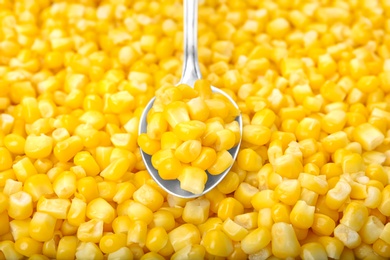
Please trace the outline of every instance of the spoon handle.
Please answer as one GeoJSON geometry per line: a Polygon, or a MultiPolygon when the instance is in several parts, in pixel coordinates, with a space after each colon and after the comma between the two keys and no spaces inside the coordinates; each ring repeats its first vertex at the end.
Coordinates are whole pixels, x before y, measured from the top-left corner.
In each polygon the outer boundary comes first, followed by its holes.
{"type": "Polygon", "coordinates": [[[198,0],[184,0],[184,50],[183,67],[182,74],[180,82],[188,85],[193,86],[196,80],[201,78],[201,75],[198,62],[197,45],[197,31],[198,9],[198,0]]]}

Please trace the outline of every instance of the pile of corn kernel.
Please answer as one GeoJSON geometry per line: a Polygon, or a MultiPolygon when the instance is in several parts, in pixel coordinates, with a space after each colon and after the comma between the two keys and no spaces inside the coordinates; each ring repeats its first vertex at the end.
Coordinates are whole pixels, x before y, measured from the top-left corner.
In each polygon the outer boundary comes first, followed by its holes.
{"type": "Polygon", "coordinates": [[[182,199],[165,193],[151,178],[144,167],[137,143],[139,118],[144,107],[160,88],[178,83],[181,72],[183,38],[181,1],[109,0],[52,1],[48,0],[0,0],[0,259],[300,259],[390,259],[390,253],[390,46],[390,2],[385,0],[335,0],[309,1],[297,0],[199,1],[199,60],[203,77],[232,96],[241,109],[244,125],[241,149],[234,165],[226,178],[214,189],[198,199],[182,199]]]}

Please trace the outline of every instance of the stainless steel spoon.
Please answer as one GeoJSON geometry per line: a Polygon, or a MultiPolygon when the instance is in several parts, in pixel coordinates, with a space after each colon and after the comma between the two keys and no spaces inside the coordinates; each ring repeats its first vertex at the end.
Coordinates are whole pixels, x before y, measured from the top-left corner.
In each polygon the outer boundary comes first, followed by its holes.
{"type": "MultiPolygon", "coordinates": [[[[186,84],[193,87],[196,80],[201,79],[201,75],[198,62],[197,47],[197,26],[198,0],[184,0],[184,61],[182,75],[179,84],[186,84]]],[[[200,196],[208,192],[221,182],[230,170],[231,166],[222,173],[218,175],[212,175],[208,173],[208,179],[205,185],[205,188],[202,194],[194,194],[180,188],[180,182],[177,180],[164,180],[160,177],[158,171],[153,166],[151,162],[151,156],[141,150],[141,155],[148,171],[152,177],[164,190],[173,195],[184,198],[192,198],[200,196]]],[[[139,129],[139,134],[147,132],[147,115],[150,109],[152,108],[155,98],[152,98],[149,102],[141,115],[139,129]]],[[[223,91],[215,87],[212,87],[212,91],[223,95],[236,107],[238,107],[234,100],[227,94],[223,91]]],[[[229,152],[235,161],[239,150],[241,138],[238,145],[230,149],[229,152]]],[[[238,122],[242,137],[242,117],[241,114],[234,119],[238,122]]]]}

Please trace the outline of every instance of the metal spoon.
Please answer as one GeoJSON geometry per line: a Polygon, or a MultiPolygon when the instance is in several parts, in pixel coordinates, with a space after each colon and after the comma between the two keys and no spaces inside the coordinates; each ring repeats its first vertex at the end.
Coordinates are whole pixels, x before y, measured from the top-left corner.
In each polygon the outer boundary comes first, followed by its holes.
{"type": "MultiPolygon", "coordinates": [[[[179,84],[186,84],[193,87],[196,80],[201,79],[201,75],[198,62],[197,47],[197,26],[198,0],[184,0],[184,61],[182,75],[179,84]]],[[[231,166],[219,175],[212,175],[208,173],[208,179],[205,185],[205,188],[202,194],[194,194],[180,188],[180,182],[177,180],[164,180],[160,177],[158,171],[153,166],[151,162],[151,156],[141,150],[141,155],[148,171],[152,177],[164,190],[173,195],[184,198],[192,198],[200,196],[208,192],[221,182],[230,170],[231,166]]],[[[152,108],[155,98],[152,98],[149,102],[141,115],[139,129],[139,134],[147,132],[147,115],[150,109],[152,108]]],[[[238,109],[238,107],[234,100],[227,94],[223,91],[213,86],[211,90],[215,93],[221,94],[224,96],[238,109]]],[[[239,150],[241,138],[238,145],[230,149],[229,152],[235,161],[239,150]]],[[[238,122],[242,136],[242,118],[241,114],[234,119],[238,122]]]]}

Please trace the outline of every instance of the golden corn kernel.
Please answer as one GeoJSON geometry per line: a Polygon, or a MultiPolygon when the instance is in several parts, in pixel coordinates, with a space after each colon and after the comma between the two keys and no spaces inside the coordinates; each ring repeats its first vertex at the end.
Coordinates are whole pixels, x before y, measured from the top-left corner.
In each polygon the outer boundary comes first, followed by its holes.
{"type": "Polygon", "coordinates": [[[240,168],[247,171],[259,171],[262,166],[262,157],[253,150],[248,148],[247,149],[243,149],[239,151],[237,159],[237,162],[240,168]]]}
{"type": "Polygon", "coordinates": [[[82,150],[83,146],[81,138],[77,136],[72,136],[70,137],[57,143],[54,147],[53,152],[55,156],[58,160],[62,162],[66,162],[68,161],[75,156],[78,152],[82,150]]]}
{"type": "Polygon", "coordinates": [[[290,219],[291,222],[295,227],[304,229],[307,228],[311,227],[314,221],[314,217],[315,207],[313,206],[307,205],[305,201],[299,200],[297,202],[291,210],[290,219]]]}
{"type": "Polygon", "coordinates": [[[265,144],[269,141],[271,137],[271,133],[269,128],[261,125],[248,125],[244,126],[243,131],[242,140],[251,144],[254,145],[260,146],[265,144]]]}
{"type": "Polygon", "coordinates": [[[178,178],[179,182],[180,180],[180,185],[181,189],[188,191],[194,194],[201,194],[204,190],[204,188],[208,178],[206,172],[202,169],[190,166],[184,166],[178,178]]]}
{"type": "Polygon", "coordinates": [[[351,191],[351,187],[347,182],[343,181],[339,181],[334,188],[330,189],[326,195],[326,204],[330,209],[335,210],[339,209],[346,201],[349,197],[351,191]]]}
{"type": "Polygon", "coordinates": [[[189,245],[192,245],[199,244],[201,240],[199,231],[196,226],[192,225],[194,224],[185,223],[185,224],[179,226],[174,229],[168,233],[169,240],[171,243],[173,247],[175,252],[189,245]]]}
{"type": "Polygon", "coordinates": [[[105,223],[111,223],[114,219],[116,215],[114,208],[106,201],[104,199],[100,198],[96,198],[88,203],[86,210],[86,216],[90,219],[97,219],[101,220],[105,223]]]}
{"type": "Polygon", "coordinates": [[[37,210],[41,212],[47,213],[51,215],[57,219],[66,219],[69,208],[71,204],[71,202],[67,199],[47,199],[43,197],[41,197],[38,201],[37,206],[37,210]]]}
{"type": "Polygon", "coordinates": [[[56,176],[53,183],[53,189],[57,196],[60,198],[68,199],[69,198],[75,193],[77,187],[76,184],[76,176],[73,172],[69,171],[63,171],[56,176]]]}
{"type": "Polygon", "coordinates": [[[252,197],[251,201],[252,207],[258,210],[259,210],[263,208],[270,208],[277,203],[278,203],[278,199],[277,199],[274,191],[269,189],[267,190],[262,190],[257,193],[252,197]]]}
{"type": "Polygon", "coordinates": [[[345,246],[351,249],[355,248],[360,245],[361,241],[361,237],[360,236],[357,232],[350,228],[342,224],[338,224],[334,230],[334,236],[340,240],[345,246]]]}
{"type": "Polygon", "coordinates": [[[210,174],[215,175],[219,174],[223,172],[229,168],[233,163],[233,158],[231,154],[226,150],[222,150],[218,152],[217,153],[215,162],[207,169],[207,170],[210,174]]]}
{"type": "Polygon", "coordinates": [[[383,142],[384,138],[383,134],[376,128],[367,122],[356,127],[353,132],[353,137],[354,141],[359,142],[365,150],[369,151],[373,150],[383,142]]]}
{"type": "Polygon", "coordinates": [[[26,140],[24,137],[17,134],[12,133],[7,135],[4,138],[4,145],[11,153],[16,154],[24,154],[24,149],[26,140]]]}
{"type": "Polygon", "coordinates": [[[0,171],[2,171],[10,169],[12,166],[12,157],[10,152],[4,147],[0,147],[0,171]]]}
{"type": "Polygon", "coordinates": [[[8,209],[8,215],[14,219],[19,220],[25,219],[29,217],[33,214],[33,203],[31,195],[26,192],[22,191],[21,191],[14,193],[9,196],[8,209]]]}
{"type": "Polygon", "coordinates": [[[224,222],[222,226],[222,229],[223,231],[231,240],[236,241],[240,241],[245,238],[248,233],[248,230],[230,219],[231,218],[227,218],[224,222]]]}
{"type": "Polygon", "coordinates": [[[56,222],[56,218],[54,217],[49,214],[41,212],[35,212],[31,220],[29,227],[29,234],[32,239],[43,242],[50,240],[53,237],[55,229],[56,222]]]}
{"type": "Polygon", "coordinates": [[[300,256],[303,259],[328,259],[327,253],[325,249],[322,245],[321,243],[315,242],[310,242],[312,243],[307,243],[302,246],[300,256]]]}
{"type": "Polygon", "coordinates": [[[202,146],[200,141],[196,140],[189,140],[184,142],[178,147],[177,148],[174,153],[176,158],[180,160],[181,162],[186,163],[190,163],[196,159],[200,155],[202,146]]]}
{"type": "Polygon", "coordinates": [[[275,172],[279,174],[284,177],[294,179],[292,178],[297,178],[301,172],[302,172],[303,168],[301,161],[290,154],[287,154],[276,158],[273,167],[274,165],[275,172]]]}
{"type": "Polygon", "coordinates": [[[216,256],[225,257],[229,256],[233,251],[233,244],[229,237],[224,233],[220,230],[211,230],[207,232],[206,232],[203,237],[202,239],[202,243],[208,253],[216,256]]]}
{"type": "Polygon", "coordinates": [[[244,212],[244,208],[242,204],[237,200],[233,198],[229,197],[224,199],[219,203],[218,212],[218,217],[222,219],[222,220],[226,220],[228,218],[234,219],[234,217],[243,213],[244,212]]]}
{"type": "Polygon", "coordinates": [[[282,258],[293,257],[297,257],[300,253],[300,246],[295,234],[294,230],[291,224],[286,223],[282,222],[277,223],[273,224],[271,232],[272,246],[272,252],[274,256],[282,258]]]}
{"type": "Polygon", "coordinates": [[[76,259],[83,259],[91,257],[92,258],[101,260],[105,258],[103,258],[103,254],[95,243],[91,242],[81,242],[78,246],[76,250],[76,254],[75,255],[76,259]]]}
{"type": "Polygon", "coordinates": [[[232,171],[229,171],[225,177],[217,186],[217,187],[222,193],[227,194],[231,193],[235,191],[239,185],[239,179],[238,174],[232,171]]]}

